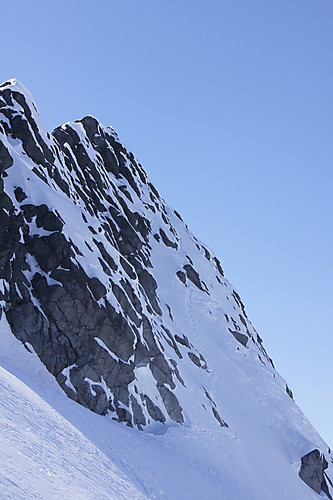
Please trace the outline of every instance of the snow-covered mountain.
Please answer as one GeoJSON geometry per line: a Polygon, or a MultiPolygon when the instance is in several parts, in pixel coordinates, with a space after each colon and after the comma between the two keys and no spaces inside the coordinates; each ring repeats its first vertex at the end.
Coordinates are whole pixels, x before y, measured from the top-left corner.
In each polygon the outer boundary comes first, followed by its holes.
{"type": "Polygon", "coordinates": [[[236,291],[226,279],[216,255],[193,236],[179,214],[164,202],[131,152],[120,141],[114,129],[103,126],[91,115],[48,132],[42,123],[32,96],[17,80],[10,80],[0,86],[0,220],[1,390],[2,449],[6,449],[0,468],[0,494],[24,498],[54,488],[53,497],[141,498],[306,499],[322,494],[332,499],[332,460],[330,451],[293,401],[291,390],[276,371],[236,291]],[[8,467],[7,461],[14,463],[19,454],[18,467],[8,467]],[[46,452],[53,442],[53,454],[46,452]]]}

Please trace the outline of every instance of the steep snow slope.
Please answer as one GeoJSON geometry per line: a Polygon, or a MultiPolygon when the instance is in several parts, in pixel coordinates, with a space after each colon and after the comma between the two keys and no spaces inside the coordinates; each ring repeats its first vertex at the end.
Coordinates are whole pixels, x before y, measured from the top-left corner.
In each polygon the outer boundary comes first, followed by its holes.
{"type": "MultiPolygon", "coordinates": [[[[89,447],[101,471],[94,495],[101,496],[109,489],[108,481],[115,481],[114,495],[141,494],[147,497],[253,499],[313,498],[317,495],[298,477],[302,457],[316,449],[325,454],[331,467],[330,451],[293,401],[290,389],[276,371],[245,311],[239,295],[225,278],[220,264],[215,255],[193,236],[178,214],[167,205],[151,184],[141,166],[121,143],[113,129],[104,127],[91,117],[63,125],[50,136],[43,126],[31,96],[17,80],[0,85],[0,202],[0,298],[3,311],[1,332],[3,367],[17,379],[3,373],[3,414],[9,428],[7,443],[8,454],[14,456],[16,441],[14,424],[20,426],[17,411],[9,415],[7,407],[19,408],[17,394],[26,402],[33,428],[40,431],[35,450],[49,462],[49,470],[63,475],[59,491],[69,482],[78,490],[83,483],[92,493],[94,468],[85,483],[80,477],[88,473],[89,447]],[[55,462],[43,449],[48,447],[46,425],[54,429],[63,426],[61,441],[65,447],[55,462]],[[78,432],[91,443],[74,450],[73,436],[78,432]],[[10,350],[10,333],[5,337],[2,332],[9,329],[23,343],[10,350]],[[79,402],[80,406],[65,398],[55,383],[55,379],[70,398],[79,402]],[[48,377],[33,350],[55,378],[48,377]],[[33,415],[33,407],[38,408],[39,422],[33,415]],[[86,410],[83,405],[106,417],[101,417],[86,410]],[[110,478],[104,472],[109,460],[110,478]],[[112,420],[125,423],[133,429],[121,426],[112,420]],[[24,357],[19,366],[18,350],[24,357]],[[36,379],[36,370],[44,374],[36,379]],[[147,430],[146,435],[134,428],[147,430]]],[[[3,462],[4,476],[24,486],[13,467],[9,471],[3,462]]],[[[38,458],[32,453],[34,475],[38,489],[38,458]]],[[[29,454],[23,451],[22,468],[29,469],[29,454]]],[[[319,475],[324,473],[319,462],[319,475]]]]}
{"type": "MultiPolygon", "coordinates": [[[[266,421],[256,400],[246,405],[239,418],[243,432],[239,435],[207,430],[202,427],[171,428],[163,435],[146,434],[131,428],[120,426],[109,418],[97,415],[69,400],[35,355],[28,352],[11,333],[3,317],[0,327],[0,417],[1,426],[0,498],[152,498],[187,499],[206,498],[231,500],[284,499],[304,500],[318,498],[298,477],[300,463],[299,456],[316,446],[323,449],[324,444],[296,406],[291,415],[286,412],[286,419],[266,421]],[[258,417],[259,433],[248,421],[246,411],[258,417]],[[288,416],[294,420],[294,426],[288,426],[288,416]],[[281,441],[281,426],[284,427],[284,441],[281,441]]],[[[237,390],[238,400],[246,399],[246,391],[237,390]]]]}

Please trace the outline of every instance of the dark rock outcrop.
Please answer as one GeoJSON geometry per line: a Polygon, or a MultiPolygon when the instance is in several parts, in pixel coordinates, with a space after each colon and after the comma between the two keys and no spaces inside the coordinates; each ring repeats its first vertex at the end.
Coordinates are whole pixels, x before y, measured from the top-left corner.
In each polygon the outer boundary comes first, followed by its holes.
{"type": "Polygon", "coordinates": [[[330,495],[328,486],[325,477],[325,471],[328,467],[328,463],[323,454],[321,454],[319,450],[315,449],[302,457],[301,462],[301,467],[299,473],[299,475],[304,482],[312,489],[320,495],[323,491],[329,499],[332,500],[332,496],[330,495]]]}

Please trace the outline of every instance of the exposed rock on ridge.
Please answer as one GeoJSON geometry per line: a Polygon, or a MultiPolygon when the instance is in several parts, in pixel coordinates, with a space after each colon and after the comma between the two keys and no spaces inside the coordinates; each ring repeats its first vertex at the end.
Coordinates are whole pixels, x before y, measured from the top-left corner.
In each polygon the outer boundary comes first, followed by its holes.
{"type": "MultiPolygon", "coordinates": [[[[211,361],[201,341],[203,334],[216,343],[221,338],[241,356],[252,355],[272,379],[276,376],[273,364],[262,345],[262,341],[249,320],[240,297],[226,279],[218,258],[192,235],[178,213],[168,207],[150,182],[142,167],[120,141],[114,129],[104,127],[92,116],[59,127],[51,134],[44,128],[31,95],[19,82],[12,80],[0,86],[0,305],[14,334],[29,350],[33,349],[70,398],[100,414],[110,414],[112,418],[138,428],[161,432],[171,424],[194,424],[196,415],[203,413],[212,426],[227,432],[230,427],[223,401],[216,399],[211,361]]],[[[283,383],[284,398],[290,395],[283,383]]]]}
{"type": "Polygon", "coordinates": [[[318,449],[315,449],[302,457],[301,462],[301,468],[299,474],[302,480],[319,495],[323,492],[331,500],[333,499],[330,493],[326,478],[332,487],[330,479],[326,476],[325,471],[328,467],[328,462],[318,449]]]}
{"type": "MultiPolygon", "coordinates": [[[[167,216],[166,207],[140,165],[119,141],[115,132],[110,128],[105,129],[92,117],[57,128],[51,137],[43,127],[31,95],[16,80],[2,84],[0,98],[1,120],[1,253],[2,303],[13,332],[23,342],[32,347],[69,396],[101,415],[111,411],[116,419],[141,428],[152,420],[164,423],[167,418],[182,423],[184,419],[182,408],[175,394],[176,382],[184,385],[176,363],[183,358],[174,336],[163,322],[156,281],[152,273],[150,236],[152,232],[150,214],[159,216],[161,243],[176,251],[178,236],[167,216]],[[144,370],[156,385],[155,404],[141,388],[138,375],[144,370]],[[80,245],[73,241],[73,228],[84,231],[78,237],[80,245]],[[4,180],[14,163],[11,173],[8,189],[4,190],[4,180]],[[173,353],[173,358],[166,358],[164,343],[173,353]],[[40,202],[36,200],[37,189],[45,190],[40,202]]],[[[188,359],[201,368],[203,358],[193,345],[189,346],[188,359]]],[[[196,272],[191,268],[190,279],[196,272]]]]}

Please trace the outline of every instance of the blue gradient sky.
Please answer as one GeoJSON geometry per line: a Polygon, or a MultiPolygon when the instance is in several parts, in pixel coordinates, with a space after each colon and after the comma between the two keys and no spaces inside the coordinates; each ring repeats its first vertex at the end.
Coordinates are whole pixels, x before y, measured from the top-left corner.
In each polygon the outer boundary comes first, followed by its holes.
{"type": "Polygon", "coordinates": [[[91,113],[106,125],[113,125],[123,141],[136,155],[167,202],[179,211],[194,233],[217,253],[229,279],[240,293],[250,316],[276,366],[294,392],[296,401],[329,444],[333,446],[332,336],[333,294],[332,236],[333,92],[333,0],[187,0],[65,1],[17,0],[2,5],[0,81],[16,76],[31,91],[48,129],[91,113]]]}

